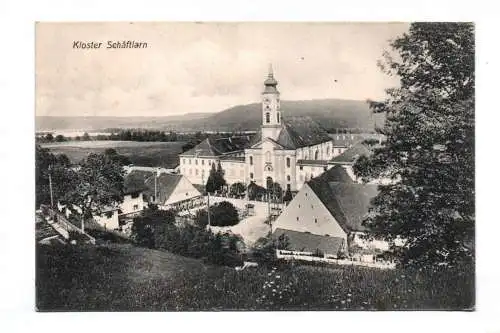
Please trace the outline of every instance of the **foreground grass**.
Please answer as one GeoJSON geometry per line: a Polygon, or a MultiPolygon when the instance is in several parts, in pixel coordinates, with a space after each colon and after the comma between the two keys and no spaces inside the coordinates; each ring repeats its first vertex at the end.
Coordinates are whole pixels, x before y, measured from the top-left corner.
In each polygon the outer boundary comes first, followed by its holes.
{"type": "Polygon", "coordinates": [[[262,267],[239,272],[229,268],[205,265],[200,261],[163,252],[135,247],[131,245],[116,245],[75,247],[69,246],[39,246],[37,250],[37,308],[41,311],[125,311],[226,310],[390,310],[435,309],[457,310],[472,309],[474,305],[474,272],[452,272],[444,270],[426,272],[398,270],[390,271],[349,267],[336,268],[299,266],[280,268],[275,270],[262,267]]]}

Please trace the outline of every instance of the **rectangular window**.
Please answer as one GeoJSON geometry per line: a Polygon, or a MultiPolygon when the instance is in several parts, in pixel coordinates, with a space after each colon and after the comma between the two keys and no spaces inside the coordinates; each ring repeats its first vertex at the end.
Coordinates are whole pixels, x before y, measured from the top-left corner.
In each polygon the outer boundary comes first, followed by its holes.
{"type": "Polygon", "coordinates": [[[202,158],[201,163],[203,166],[204,164],[204,160],[202,158]]]}
{"type": "Polygon", "coordinates": [[[290,163],[291,165],[290,160],[290,159],[288,156],[286,159],[286,164],[289,169],[290,167],[290,163]]]}

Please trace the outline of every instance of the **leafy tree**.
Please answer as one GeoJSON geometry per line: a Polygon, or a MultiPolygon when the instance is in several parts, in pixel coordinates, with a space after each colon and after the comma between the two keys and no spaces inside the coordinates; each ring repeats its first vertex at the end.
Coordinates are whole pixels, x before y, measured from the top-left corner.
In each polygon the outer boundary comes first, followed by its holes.
{"type": "Polygon", "coordinates": [[[86,131],[81,138],[82,141],[89,141],[90,139],[90,137],[88,133],[86,131]]]}
{"type": "Polygon", "coordinates": [[[54,138],[52,134],[50,133],[48,133],[45,137],[45,141],[48,142],[53,142],[54,138]]]}
{"type": "Polygon", "coordinates": [[[84,220],[93,216],[102,214],[105,207],[110,206],[115,206],[123,201],[123,170],[120,164],[117,163],[103,154],[99,154],[91,153],[81,163],[76,175],[72,181],[71,188],[64,196],[63,201],[69,204],[70,209],[74,206],[78,207],[82,212],[77,212],[81,214],[82,231],[84,228],[84,220]]]}
{"type": "Polygon", "coordinates": [[[387,116],[385,127],[380,131],[388,137],[383,146],[376,150],[371,158],[359,159],[355,169],[357,173],[369,179],[384,177],[392,180],[391,184],[380,186],[380,193],[373,201],[373,209],[364,223],[373,231],[373,235],[381,237],[391,242],[391,252],[398,255],[401,263],[413,265],[440,263],[453,264],[474,259],[475,194],[474,168],[474,25],[469,23],[413,23],[408,31],[390,44],[399,57],[393,58],[387,52],[381,66],[388,74],[400,76],[400,87],[387,90],[387,99],[382,102],[370,102],[373,112],[384,112],[387,116]],[[393,241],[400,237],[405,241],[405,246],[400,248],[393,241]]]}
{"type": "Polygon", "coordinates": [[[139,245],[151,248],[157,248],[164,247],[167,240],[168,242],[168,235],[172,233],[172,228],[169,227],[175,224],[175,216],[174,212],[170,211],[159,210],[156,206],[151,206],[146,209],[142,215],[134,218],[132,226],[132,239],[139,245]]]}
{"type": "Polygon", "coordinates": [[[223,201],[210,207],[210,220],[212,226],[232,226],[238,224],[239,220],[238,212],[234,205],[227,201],[223,201]]]}
{"type": "Polygon", "coordinates": [[[60,134],[56,136],[55,139],[56,142],[62,142],[66,141],[66,138],[62,135],[60,134]]]}
{"type": "Polygon", "coordinates": [[[203,209],[201,209],[196,212],[196,213],[194,221],[196,226],[197,226],[200,228],[206,228],[208,224],[208,214],[207,210],[203,209]]]}
{"type": "Polygon", "coordinates": [[[38,145],[35,146],[35,166],[36,188],[36,207],[38,207],[42,204],[50,204],[50,194],[49,173],[51,177],[54,201],[56,201],[64,195],[70,188],[71,181],[74,176],[74,172],[70,168],[70,162],[68,157],[63,154],[54,155],[49,150],[38,145]]]}
{"type": "Polygon", "coordinates": [[[230,187],[230,193],[233,195],[238,196],[242,195],[245,191],[246,187],[245,186],[242,182],[235,182],[237,183],[233,183],[230,187]]]}
{"type": "Polygon", "coordinates": [[[128,165],[132,164],[131,163],[130,159],[127,156],[119,154],[114,148],[108,148],[104,151],[104,155],[106,156],[113,161],[123,166],[128,165]]]}

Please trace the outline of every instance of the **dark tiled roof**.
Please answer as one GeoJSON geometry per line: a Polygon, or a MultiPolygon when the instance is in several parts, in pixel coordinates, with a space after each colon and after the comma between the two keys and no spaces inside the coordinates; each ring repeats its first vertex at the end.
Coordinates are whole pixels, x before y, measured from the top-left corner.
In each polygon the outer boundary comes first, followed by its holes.
{"type": "Polygon", "coordinates": [[[326,236],[327,235],[319,235],[308,233],[278,228],[273,232],[273,238],[277,239],[279,237],[284,234],[288,239],[290,247],[292,250],[304,252],[311,252],[313,253],[319,250],[326,254],[337,254],[342,248],[344,240],[342,238],[326,236]]]}
{"type": "Polygon", "coordinates": [[[242,162],[245,162],[245,157],[240,157],[228,155],[224,156],[223,155],[220,159],[224,161],[242,162]]]}
{"type": "Polygon", "coordinates": [[[328,162],[327,160],[304,160],[300,159],[302,160],[297,160],[297,164],[300,165],[310,165],[321,166],[325,166],[329,163],[328,162]]]}
{"type": "MultiPolygon", "coordinates": [[[[150,197],[154,197],[155,193],[155,172],[135,170],[126,175],[125,180],[126,187],[143,188],[144,194],[150,197]]],[[[178,174],[160,173],[156,180],[156,186],[158,193],[158,201],[163,204],[170,196],[173,192],[183,176],[178,174]]]]}
{"type": "Polygon", "coordinates": [[[224,138],[217,138],[219,139],[208,138],[204,140],[199,144],[195,147],[179,155],[181,156],[192,156],[197,154],[200,156],[217,156],[237,151],[243,150],[249,146],[250,140],[250,136],[234,136],[236,137],[224,138]]]}
{"type": "MultiPolygon", "coordinates": [[[[161,173],[156,180],[156,187],[158,192],[158,196],[157,201],[160,203],[164,203],[170,196],[174,191],[183,176],[178,174],[161,173]]],[[[154,191],[155,189],[155,177],[151,177],[146,180],[146,185],[148,189],[146,193],[151,196],[155,195],[154,191]]]]}
{"type": "Polygon", "coordinates": [[[366,229],[361,223],[368,212],[370,205],[371,199],[375,197],[378,192],[378,185],[372,185],[352,183],[342,182],[326,182],[319,177],[310,180],[308,184],[332,215],[346,232],[353,231],[365,231],[366,229]]]}
{"type": "Polygon", "coordinates": [[[309,117],[292,117],[290,118],[286,118],[281,131],[278,137],[277,142],[284,147],[294,149],[315,145],[325,142],[332,141],[328,134],[319,124],[315,122],[309,117]]]}
{"type": "Polygon", "coordinates": [[[330,182],[335,182],[352,183],[350,184],[355,183],[353,179],[349,176],[347,172],[342,166],[337,165],[327,170],[323,173],[317,177],[314,178],[318,180],[318,181],[327,183],[330,182]]]}
{"type": "Polygon", "coordinates": [[[349,148],[341,154],[331,159],[329,163],[340,164],[353,164],[358,157],[363,156],[368,156],[372,154],[372,150],[366,145],[362,143],[357,143],[349,148]]]}
{"type": "Polygon", "coordinates": [[[154,172],[148,171],[137,170],[133,170],[124,177],[124,193],[132,193],[140,191],[144,191],[148,188],[145,184],[146,180],[147,179],[153,176],[154,172]]]}

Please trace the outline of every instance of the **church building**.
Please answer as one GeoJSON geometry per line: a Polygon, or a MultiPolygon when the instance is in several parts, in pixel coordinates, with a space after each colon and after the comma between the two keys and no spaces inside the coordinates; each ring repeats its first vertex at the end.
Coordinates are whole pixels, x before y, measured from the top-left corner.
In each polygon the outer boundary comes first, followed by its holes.
{"type": "Polygon", "coordinates": [[[281,108],[280,93],[277,88],[278,83],[270,66],[268,75],[264,82],[264,86],[261,96],[261,111],[262,123],[259,130],[252,138],[245,136],[217,139],[208,138],[192,149],[180,154],[180,160],[179,171],[194,184],[204,185],[207,180],[212,164],[220,162],[227,184],[241,182],[248,185],[252,182],[264,187],[271,181],[279,183],[284,190],[298,191],[306,181],[321,174],[326,170],[333,166],[330,162],[333,158],[341,154],[354,144],[358,138],[351,135],[330,135],[318,124],[308,117],[288,117],[285,109],[281,108]]]}

